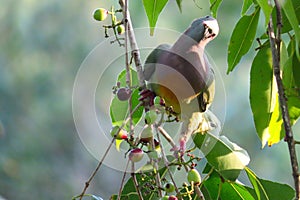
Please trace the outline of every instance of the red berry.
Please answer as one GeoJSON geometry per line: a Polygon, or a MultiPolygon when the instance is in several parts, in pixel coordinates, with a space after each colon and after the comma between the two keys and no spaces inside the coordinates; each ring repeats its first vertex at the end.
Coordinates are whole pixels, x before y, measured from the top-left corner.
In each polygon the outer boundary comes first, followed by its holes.
{"type": "Polygon", "coordinates": [[[138,161],[142,160],[144,153],[142,150],[143,149],[137,148],[136,149],[132,149],[129,153],[129,160],[131,160],[133,162],[140,162],[138,161]]]}
{"type": "Polygon", "coordinates": [[[112,137],[115,137],[117,139],[127,139],[128,137],[128,132],[126,130],[122,129],[121,130],[119,126],[114,126],[111,130],[110,132],[112,137]],[[118,131],[120,132],[117,132],[118,131]]]}
{"type": "Polygon", "coordinates": [[[173,195],[168,197],[170,198],[167,200],[177,200],[179,199],[175,196],[173,195]]]}
{"type": "Polygon", "coordinates": [[[117,95],[118,99],[121,101],[126,101],[130,98],[131,92],[131,90],[127,88],[120,88],[119,90],[118,88],[117,95]]]}

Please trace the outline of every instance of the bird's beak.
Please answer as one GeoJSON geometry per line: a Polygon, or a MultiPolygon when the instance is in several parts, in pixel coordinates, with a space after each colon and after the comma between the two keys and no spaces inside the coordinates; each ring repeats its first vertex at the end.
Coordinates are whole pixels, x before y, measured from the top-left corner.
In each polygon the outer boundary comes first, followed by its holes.
{"type": "Polygon", "coordinates": [[[218,35],[219,31],[219,27],[218,23],[216,19],[212,19],[214,20],[208,20],[203,22],[203,24],[210,28],[211,30],[212,28],[212,33],[214,34],[213,37],[216,37],[218,35]]]}

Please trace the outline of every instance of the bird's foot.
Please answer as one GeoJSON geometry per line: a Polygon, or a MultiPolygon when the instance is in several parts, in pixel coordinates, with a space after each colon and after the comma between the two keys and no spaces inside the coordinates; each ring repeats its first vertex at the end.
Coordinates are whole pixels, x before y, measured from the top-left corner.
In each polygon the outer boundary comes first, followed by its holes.
{"type": "Polygon", "coordinates": [[[205,113],[203,113],[202,117],[196,132],[199,132],[204,134],[205,133],[209,131],[211,131],[215,129],[219,128],[219,126],[218,121],[213,120],[210,115],[211,114],[205,113]]]}
{"type": "Polygon", "coordinates": [[[146,89],[142,90],[139,94],[140,96],[139,101],[143,102],[143,104],[145,107],[148,106],[150,107],[154,105],[154,100],[155,96],[156,96],[154,92],[148,89],[146,89]]]}
{"type": "Polygon", "coordinates": [[[182,160],[183,157],[186,152],[186,141],[184,139],[180,139],[179,143],[179,147],[177,146],[174,147],[170,150],[173,151],[174,151],[174,156],[177,158],[182,160]]]}

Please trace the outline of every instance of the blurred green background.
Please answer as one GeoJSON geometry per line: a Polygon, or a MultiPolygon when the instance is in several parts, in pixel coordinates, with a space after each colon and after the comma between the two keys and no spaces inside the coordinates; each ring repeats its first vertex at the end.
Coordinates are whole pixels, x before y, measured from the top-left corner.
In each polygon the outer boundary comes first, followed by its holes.
{"type": "MultiPolygon", "coordinates": [[[[0,145],[0,195],[5,199],[68,199],[81,192],[84,183],[97,164],[97,160],[90,155],[81,142],[78,136],[74,125],[72,113],[72,92],[74,80],[81,63],[91,50],[104,39],[102,24],[94,21],[92,17],[93,10],[98,7],[110,8],[111,4],[117,7],[117,1],[101,0],[84,1],[58,0],[41,1],[35,0],[1,0],[0,15],[0,145]]],[[[208,46],[208,51],[213,57],[218,68],[222,75],[225,86],[227,100],[226,105],[226,118],[223,133],[233,141],[248,150],[251,160],[250,166],[260,177],[293,185],[287,145],[283,142],[270,148],[261,149],[261,144],[255,133],[248,97],[249,93],[249,73],[254,50],[247,56],[233,73],[226,75],[226,60],[227,46],[232,30],[240,15],[241,1],[224,1],[219,11],[218,18],[220,29],[220,35],[208,46]]],[[[160,17],[157,26],[179,31],[183,31],[194,18],[209,14],[209,6],[207,1],[196,1],[197,7],[193,1],[183,1],[183,14],[179,13],[175,1],[170,1],[160,17]]],[[[101,196],[106,199],[114,192],[118,191],[122,174],[107,167],[103,167],[93,182],[88,192],[101,196]]],[[[131,1],[130,9],[134,27],[146,27],[148,24],[141,1],[131,1]]],[[[295,133],[300,132],[299,123],[295,128],[295,133]]],[[[264,27],[258,27],[262,31],[264,27]]]]}

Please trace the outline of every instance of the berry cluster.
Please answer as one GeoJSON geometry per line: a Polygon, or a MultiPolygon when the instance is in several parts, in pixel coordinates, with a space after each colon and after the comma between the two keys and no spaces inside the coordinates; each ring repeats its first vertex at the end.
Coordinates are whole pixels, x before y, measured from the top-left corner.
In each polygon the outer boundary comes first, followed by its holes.
{"type": "MultiPolygon", "coordinates": [[[[122,35],[125,31],[124,23],[123,20],[117,20],[116,12],[117,13],[122,12],[122,10],[114,10],[113,6],[110,11],[104,8],[96,8],[93,14],[93,18],[97,21],[103,21],[109,16],[107,15],[111,15],[111,24],[109,25],[103,25],[105,32],[105,37],[109,37],[108,33],[108,29],[112,29],[116,38],[116,40],[119,44],[120,46],[124,46],[123,45],[120,40],[122,40],[125,38],[119,38],[118,35],[122,35]]],[[[114,42],[113,40],[112,42],[114,42]]]]}

